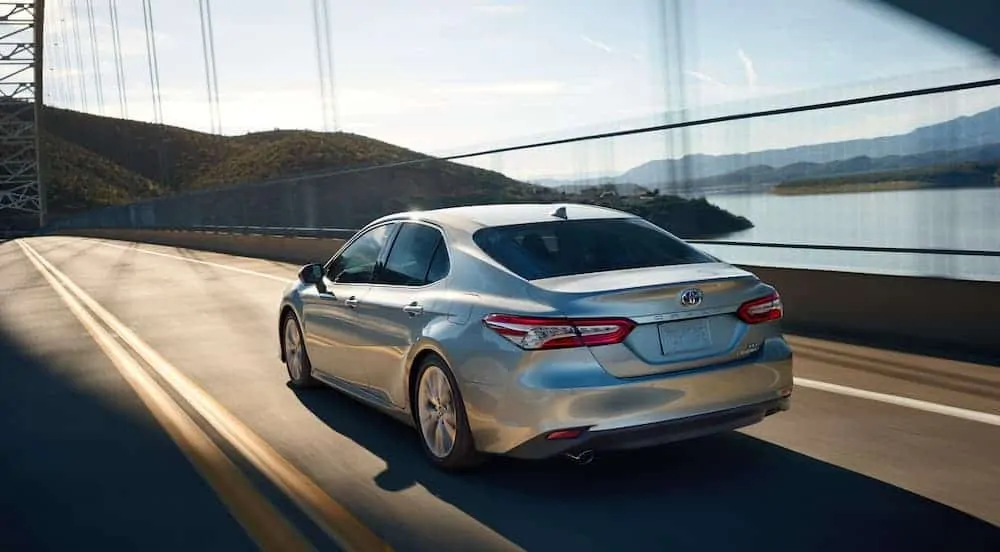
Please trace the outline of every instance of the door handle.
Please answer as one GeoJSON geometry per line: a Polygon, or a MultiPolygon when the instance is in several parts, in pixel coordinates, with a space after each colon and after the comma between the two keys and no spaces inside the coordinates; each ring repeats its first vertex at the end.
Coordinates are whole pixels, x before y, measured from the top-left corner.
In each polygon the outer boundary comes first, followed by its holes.
{"type": "Polygon", "coordinates": [[[402,310],[411,316],[415,316],[422,315],[424,311],[424,307],[415,302],[414,302],[402,307],[402,310]]]}
{"type": "Polygon", "coordinates": [[[359,303],[359,300],[354,296],[352,296],[347,299],[344,302],[345,305],[350,308],[356,308],[359,303]]]}

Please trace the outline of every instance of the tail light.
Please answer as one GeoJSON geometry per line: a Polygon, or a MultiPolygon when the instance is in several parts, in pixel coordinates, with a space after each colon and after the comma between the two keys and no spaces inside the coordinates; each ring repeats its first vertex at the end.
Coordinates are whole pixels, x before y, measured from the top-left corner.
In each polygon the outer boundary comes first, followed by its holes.
{"type": "Polygon", "coordinates": [[[632,320],[618,318],[571,319],[567,318],[529,317],[501,314],[491,314],[482,319],[485,325],[522,349],[533,350],[567,348],[615,344],[623,342],[636,325],[632,320]]]}
{"type": "Polygon", "coordinates": [[[773,293],[765,297],[749,301],[741,305],[737,312],[737,316],[743,321],[749,324],[754,324],[781,319],[783,315],[783,309],[780,297],[777,293],[773,293]]]}

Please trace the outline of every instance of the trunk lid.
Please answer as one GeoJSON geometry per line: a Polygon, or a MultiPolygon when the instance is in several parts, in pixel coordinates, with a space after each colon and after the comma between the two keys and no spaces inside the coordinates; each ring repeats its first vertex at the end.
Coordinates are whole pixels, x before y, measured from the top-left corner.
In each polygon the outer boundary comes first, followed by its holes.
{"type": "Polygon", "coordinates": [[[746,354],[746,348],[757,336],[747,334],[750,327],[735,315],[743,302],[767,295],[773,290],[749,272],[724,263],[697,264],[648,268],[569,276],[532,281],[531,295],[546,302],[568,317],[628,317],[638,324],[623,344],[591,347],[591,351],[608,372],[619,377],[633,377],[687,369],[734,360],[746,354]],[[686,293],[688,300],[686,304],[680,300],[686,293]]]}

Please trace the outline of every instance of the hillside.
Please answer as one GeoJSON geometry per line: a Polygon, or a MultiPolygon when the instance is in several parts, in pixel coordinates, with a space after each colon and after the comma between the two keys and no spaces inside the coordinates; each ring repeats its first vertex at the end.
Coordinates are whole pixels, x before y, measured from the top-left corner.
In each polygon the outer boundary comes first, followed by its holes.
{"type": "MultiPolygon", "coordinates": [[[[577,194],[568,194],[511,179],[497,172],[433,159],[414,151],[355,134],[302,131],[273,131],[231,137],[219,136],[179,128],[91,115],[58,108],[44,109],[45,159],[49,166],[50,208],[53,218],[66,217],[82,211],[144,200],[144,217],[159,224],[192,224],[357,227],[380,215],[399,210],[440,207],[474,203],[590,201],[577,194]]],[[[686,237],[722,234],[752,227],[747,220],[710,205],[665,196],[641,205],[624,204],[626,209],[642,213],[664,227],[686,237]]]]}

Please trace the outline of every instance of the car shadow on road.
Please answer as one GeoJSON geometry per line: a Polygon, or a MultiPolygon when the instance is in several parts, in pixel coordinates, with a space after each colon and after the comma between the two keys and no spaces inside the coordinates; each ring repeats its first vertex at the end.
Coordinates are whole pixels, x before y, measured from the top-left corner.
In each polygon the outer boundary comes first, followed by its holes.
{"type": "MultiPolygon", "coordinates": [[[[46,358],[16,335],[28,332],[9,328],[0,324],[0,533],[0,551],[56,550],[253,550],[254,544],[231,515],[110,364],[97,366],[80,363],[71,350],[97,346],[74,343],[61,358],[46,358]]],[[[78,337],[52,333],[51,340],[72,340],[78,337]]]]}
{"type": "Polygon", "coordinates": [[[526,550],[600,550],[626,547],[647,550],[753,550],[762,549],[882,551],[893,550],[1000,550],[1000,528],[939,503],[872,478],[734,431],[639,452],[601,456],[587,466],[578,466],[560,459],[540,463],[496,458],[476,471],[457,475],[442,473],[428,464],[411,429],[330,389],[296,391],[302,403],[335,431],[355,441],[388,464],[376,480],[378,487],[395,492],[418,484],[526,550]]]}

